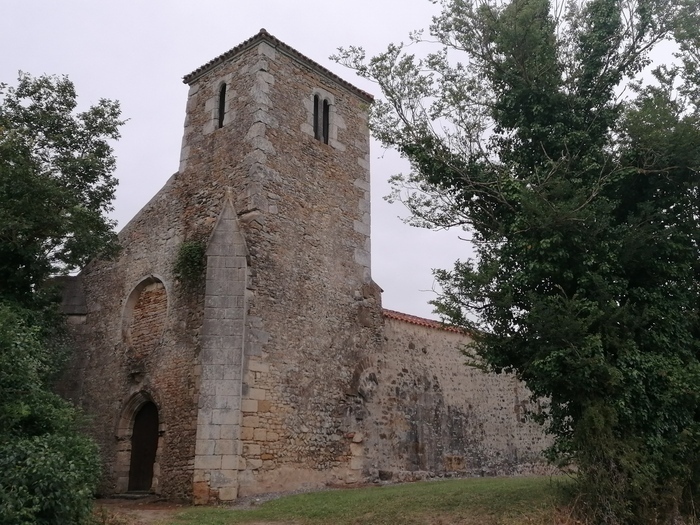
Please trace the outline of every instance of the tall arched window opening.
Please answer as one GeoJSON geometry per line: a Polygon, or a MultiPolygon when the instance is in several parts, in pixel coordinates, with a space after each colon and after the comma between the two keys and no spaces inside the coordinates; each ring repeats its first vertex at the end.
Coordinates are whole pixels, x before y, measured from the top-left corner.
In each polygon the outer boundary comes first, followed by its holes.
{"type": "Polygon", "coordinates": [[[314,135],[317,140],[321,140],[321,132],[322,128],[320,124],[320,109],[321,103],[319,95],[314,95],[314,111],[313,113],[314,135]]]}
{"type": "Polygon", "coordinates": [[[323,123],[322,121],[323,128],[323,142],[328,145],[329,137],[329,130],[330,116],[329,118],[330,110],[330,104],[327,100],[323,100],[323,123]]]}
{"type": "Polygon", "coordinates": [[[222,84],[219,91],[218,117],[218,128],[222,128],[224,123],[225,112],[226,94],[226,84],[222,84]]]}
{"type": "Polygon", "coordinates": [[[329,139],[330,117],[330,102],[325,98],[322,102],[319,95],[314,95],[314,106],[313,117],[314,137],[318,140],[328,145],[329,139]]]}

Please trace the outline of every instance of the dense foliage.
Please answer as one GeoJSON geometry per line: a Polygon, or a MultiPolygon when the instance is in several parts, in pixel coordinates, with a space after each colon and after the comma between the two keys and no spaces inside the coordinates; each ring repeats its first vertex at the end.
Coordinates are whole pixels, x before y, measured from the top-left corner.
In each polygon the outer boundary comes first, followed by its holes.
{"type": "Polygon", "coordinates": [[[66,78],[21,76],[16,87],[0,86],[0,525],[77,525],[89,523],[92,498],[99,478],[99,457],[95,443],[80,433],[81,417],[74,407],[51,392],[49,387],[59,371],[67,351],[61,317],[57,310],[58,291],[51,284],[50,277],[76,268],[98,253],[114,249],[113,225],[105,216],[114,195],[114,159],[108,140],[118,138],[119,108],[117,103],[103,100],[85,112],[74,114],[76,99],[73,84],[66,78]]]}
{"type": "MultiPolygon", "coordinates": [[[[387,146],[396,148],[411,162],[412,174],[394,178],[394,196],[408,206],[413,224],[431,227],[463,226],[470,234],[475,256],[435,274],[443,292],[434,304],[443,317],[472,331],[476,338],[469,355],[492,370],[514,372],[547,407],[538,417],[555,439],[551,459],[578,467],[578,507],[594,523],[668,523],[683,513],[694,513],[700,486],[700,199],[700,6],[696,0],[581,0],[559,4],[544,0],[443,0],[441,13],[430,26],[431,40],[439,49],[418,58],[397,44],[367,62],[361,48],[342,49],[338,59],[379,84],[385,98],[373,107],[371,123],[374,135],[387,146]],[[649,52],[671,39],[678,54],[675,62],[651,69],[649,52]]],[[[412,35],[413,44],[427,43],[421,32],[412,35]]]]}
{"type": "Polygon", "coordinates": [[[22,314],[16,305],[0,304],[0,445],[0,525],[46,524],[57,525],[87,523],[90,517],[91,502],[99,476],[99,463],[96,445],[88,438],[80,434],[78,414],[70,404],[49,391],[47,384],[55,371],[55,358],[50,348],[45,344],[40,330],[26,322],[31,313],[22,314]]]}
{"type": "Polygon", "coordinates": [[[77,103],[74,85],[65,77],[32,77],[22,73],[15,88],[0,83],[0,297],[25,302],[32,299],[36,290],[50,275],[72,270],[84,264],[98,252],[107,248],[114,241],[113,222],[105,218],[114,197],[116,181],[113,176],[115,161],[109,141],[118,138],[120,108],[117,102],[103,100],[83,112],[75,113],[77,103]]]}

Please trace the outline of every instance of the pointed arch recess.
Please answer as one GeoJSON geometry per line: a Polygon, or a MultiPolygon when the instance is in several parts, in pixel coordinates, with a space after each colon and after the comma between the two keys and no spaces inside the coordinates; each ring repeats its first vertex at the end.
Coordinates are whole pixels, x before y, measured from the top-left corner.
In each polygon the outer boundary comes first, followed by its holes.
{"type": "Polygon", "coordinates": [[[153,274],[141,280],[132,290],[126,301],[123,315],[122,326],[123,338],[127,345],[132,358],[142,358],[159,345],[165,330],[168,314],[168,293],[163,281],[153,274]]]}
{"type": "Polygon", "coordinates": [[[158,422],[157,431],[158,435],[150,487],[146,489],[156,493],[160,493],[159,479],[160,475],[160,465],[163,446],[163,435],[165,431],[161,407],[147,391],[138,391],[125,404],[121,413],[116,430],[117,448],[117,456],[115,464],[116,486],[115,493],[123,493],[129,491],[129,481],[131,469],[134,424],[139,413],[147,405],[155,406],[158,422]]]}

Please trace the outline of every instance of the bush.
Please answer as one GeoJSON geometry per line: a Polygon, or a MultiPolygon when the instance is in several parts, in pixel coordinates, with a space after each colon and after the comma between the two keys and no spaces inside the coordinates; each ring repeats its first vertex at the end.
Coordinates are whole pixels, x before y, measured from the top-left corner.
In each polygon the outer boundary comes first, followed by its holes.
{"type": "Polygon", "coordinates": [[[99,477],[99,457],[96,443],[79,433],[79,414],[73,406],[49,391],[47,383],[54,368],[52,349],[42,336],[42,329],[29,323],[27,313],[15,305],[0,302],[0,525],[80,525],[89,523],[93,496],[99,477]]]}
{"type": "Polygon", "coordinates": [[[77,434],[69,435],[46,434],[29,438],[6,439],[0,446],[0,470],[3,474],[0,480],[0,525],[57,525],[88,524],[91,515],[93,494],[99,477],[99,464],[96,444],[88,438],[77,434]]]}

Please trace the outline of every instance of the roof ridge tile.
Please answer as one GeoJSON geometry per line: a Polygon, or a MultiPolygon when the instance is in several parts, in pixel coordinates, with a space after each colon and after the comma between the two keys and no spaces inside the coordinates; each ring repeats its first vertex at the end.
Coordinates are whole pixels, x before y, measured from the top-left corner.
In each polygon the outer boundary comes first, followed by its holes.
{"type": "Polygon", "coordinates": [[[456,333],[467,334],[465,330],[459,327],[446,324],[442,322],[396,311],[387,309],[383,309],[383,315],[388,318],[394,319],[417,325],[456,333]]]}

